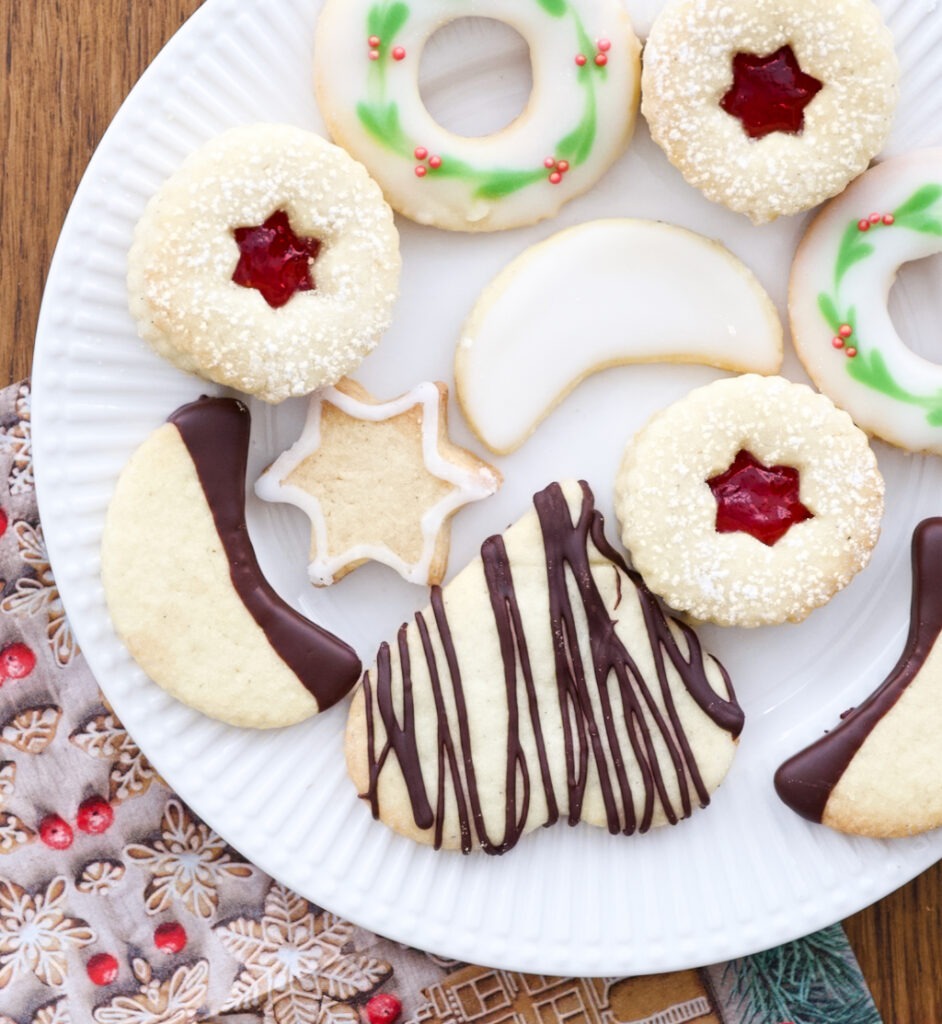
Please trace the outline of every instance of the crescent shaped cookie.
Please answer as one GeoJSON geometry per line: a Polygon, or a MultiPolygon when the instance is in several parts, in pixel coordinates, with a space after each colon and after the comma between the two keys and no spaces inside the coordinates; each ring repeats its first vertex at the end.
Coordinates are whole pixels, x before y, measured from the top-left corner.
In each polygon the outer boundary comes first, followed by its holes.
{"type": "Polygon", "coordinates": [[[568,229],[525,251],[486,287],[465,325],[456,351],[455,372],[458,401],[473,430],[490,450],[506,455],[520,446],[558,403],[586,377],[609,366],[645,362],[702,363],[734,372],[777,373],[782,361],[782,326],[774,304],[752,272],[720,244],[675,225],[632,219],[615,219],[592,222],[568,229]]]}
{"type": "Polygon", "coordinates": [[[942,567],[942,517],[922,521],[914,532],[912,544],[913,588],[909,634],[903,653],[893,670],[868,699],[845,715],[829,733],[785,762],[775,774],[775,788],[783,801],[800,815],[844,832],[882,838],[916,834],[942,825],[942,755],[938,739],[942,726],[942,592],[938,586],[942,567]]]}
{"type": "Polygon", "coordinates": [[[376,816],[395,831],[437,848],[505,853],[528,831],[560,820],[583,821],[624,835],[681,820],[708,803],[731,763],[744,718],[724,669],[702,648],[694,630],[664,615],[654,597],[607,542],[591,491],[585,483],[553,484],[534,496],[532,509],[504,533],[485,540],[479,556],[443,588],[432,588],[431,605],[402,627],[393,643],[384,643],[355,696],[348,720],[346,746],[349,773],[376,816]]]}
{"type": "Polygon", "coordinates": [[[142,670],[173,696],[209,716],[236,725],[268,728],[296,723],[337,702],[357,683],[360,660],[348,645],[297,613],[274,592],[262,575],[248,536],[244,515],[245,476],[250,424],[248,409],[234,399],[204,398],[179,409],[139,447],[121,474],[107,514],[101,551],[104,592],[115,628],[142,670]]]}

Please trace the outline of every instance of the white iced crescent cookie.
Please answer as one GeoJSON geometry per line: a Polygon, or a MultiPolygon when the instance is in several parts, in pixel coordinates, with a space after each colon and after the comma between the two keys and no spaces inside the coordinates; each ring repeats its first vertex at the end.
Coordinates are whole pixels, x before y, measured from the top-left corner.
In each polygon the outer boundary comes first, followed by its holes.
{"type": "Polygon", "coordinates": [[[910,451],[942,453],[942,366],[913,352],[899,335],[891,319],[886,302],[901,264],[942,252],[942,149],[929,149],[887,160],[867,172],[817,217],[798,248],[791,275],[789,306],[794,343],[802,362],[817,386],[869,433],[910,451]]]}
{"type": "Polygon", "coordinates": [[[391,211],[365,169],[341,149],[312,133],[289,125],[253,124],[232,128],[195,151],[151,198],[136,228],[128,260],[129,305],[141,335],[162,356],[184,370],[274,403],[334,383],[360,363],[388,327],[398,292],[400,265],[398,238],[391,211]]]}
{"type": "Polygon", "coordinates": [[[642,108],[653,138],[690,184],[710,198],[761,223],[804,210],[840,192],[850,180],[864,171],[887,137],[898,98],[898,66],[891,35],[871,0],[816,0],[672,0],[655,20],[645,47],[642,108]]]}
{"type": "Polygon", "coordinates": [[[317,100],[333,138],[367,166],[393,207],[412,220],[452,230],[485,231],[517,227],[554,215],[564,203],[590,188],[621,153],[632,132],[636,116],[640,75],[640,46],[621,0],[401,0],[327,0],[318,23],[315,58],[317,100]],[[460,137],[433,120],[421,98],[418,79],[421,54],[428,39],[445,24],[466,17],[494,19],[515,29],[529,45],[534,88],[527,109],[505,129],[484,138],[460,137]]]}
{"type": "Polygon", "coordinates": [[[520,446],[549,412],[587,376],[612,365],[649,362],[701,363],[736,372],[776,373],[782,362],[782,327],[775,306],[751,271],[720,244],[680,227],[653,221],[614,219],[587,223],[564,231],[531,248],[506,267],[483,292],[464,327],[456,352],[456,393],[468,421],[480,439],[493,451],[507,454],[520,446]]]}

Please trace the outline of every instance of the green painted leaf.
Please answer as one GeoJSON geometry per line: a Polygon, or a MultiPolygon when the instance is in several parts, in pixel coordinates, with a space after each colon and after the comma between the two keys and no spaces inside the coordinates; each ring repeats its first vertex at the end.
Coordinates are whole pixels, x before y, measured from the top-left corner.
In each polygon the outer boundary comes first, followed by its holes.
{"type": "Polygon", "coordinates": [[[382,30],[379,34],[385,47],[391,43],[408,19],[410,11],[408,5],[402,2],[395,2],[387,9],[382,30]]]}
{"type": "Polygon", "coordinates": [[[384,6],[380,4],[375,4],[368,10],[367,23],[367,37],[372,36],[381,36],[381,31],[383,27],[385,14],[384,6]]]}
{"type": "Polygon", "coordinates": [[[836,305],[829,294],[821,292],[818,297],[818,305],[821,313],[831,330],[836,334],[843,322],[839,314],[836,305]]]}
{"type": "Polygon", "coordinates": [[[942,184],[927,184],[919,189],[894,212],[894,217],[898,220],[916,212],[924,210],[935,203],[942,195],[942,184]]]}
{"type": "Polygon", "coordinates": [[[568,160],[572,166],[577,166],[585,161],[590,154],[594,145],[597,131],[597,111],[594,90],[588,93],[586,109],[581,120],[575,129],[558,142],[554,150],[556,156],[560,159],[568,160]]]}
{"type": "Polygon", "coordinates": [[[918,397],[900,386],[890,372],[882,355],[877,349],[847,360],[846,365],[849,375],[864,385],[898,400],[912,404],[918,404],[918,397]]]}
{"type": "Polygon", "coordinates": [[[850,268],[873,253],[873,246],[862,240],[861,233],[855,220],[847,226],[839,247],[835,267],[835,285],[838,286],[850,268]]]}
{"type": "Polygon", "coordinates": [[[567,4],[566,0],[537,0],[540,6],[549,14],[554,17],[561,17],[565,15],[567,8],[567,4]]]}
{"type": "Polygon", "coordinates": [[[474,195],[478,198],[501,198],[545,178],[546,174],[544,170],[536,171],[496,170],[489,173],[486,177],[482,177],[474,195]]]}
{"type": "Polygon", "coordinates": [[[934,408],[928,412],[926,418],[928,423],[933,426],[942,426],[942,405],[941,405],[934,408]]]}
{"type": "Polygon", "coordinates": [[[388,148],[400,153],[409,153],[409,145],[400,123],[398,107],[396,103],[378,104],[368,104],[360,102],[357,106],[357,115],[364,127],[375,139],[388,148]]]}
{"type": "Polygon", "coordinates": [[[897,221],[913,231],[929,234],[942,235],[942,221],[927,215],[918,215],[914,217],[904,217],[902,221],[897,221]]]}

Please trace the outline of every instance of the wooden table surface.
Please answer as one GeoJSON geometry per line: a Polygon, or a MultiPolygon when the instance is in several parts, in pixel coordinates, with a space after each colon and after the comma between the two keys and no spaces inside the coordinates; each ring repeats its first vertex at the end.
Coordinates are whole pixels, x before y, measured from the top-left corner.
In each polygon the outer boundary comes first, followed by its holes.
{"type": "MultiPolygon", "coordinates": [[[[0,0],[0,20],[5,38],[0,115],[5,151],[0,186],[0,360],[4,385],[29,375],[34,332],[47,268],[64,217],[86,163],[119,105],[153,56],[201,0],[0,0]]],[[[942,862],[894,894],[844,923],[884,1019],[893,1024],[940,1024],[942,1016],[942,862]]]]}

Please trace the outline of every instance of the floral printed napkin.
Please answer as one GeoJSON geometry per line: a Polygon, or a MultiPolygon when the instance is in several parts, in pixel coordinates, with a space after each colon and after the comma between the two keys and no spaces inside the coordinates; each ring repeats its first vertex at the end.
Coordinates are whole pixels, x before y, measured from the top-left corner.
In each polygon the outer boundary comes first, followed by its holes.
{"type": "Polygon", "coordinates": [[[754,957],[702,969],[635,979],[572,979],[515,974],[442,959],[380,938],[306,901],[246,862],[166,788],[108,706],[77,649],[55,585],[38,518],[32,474],[29,385],[21,383],[0,393],[0,1024],[262,1024],[376,1024],[393,1020],[439,1024],[684,1024],[825,1024],[830,1021],[878,1024],[880,1020],[840,926],[754,957]]]}

